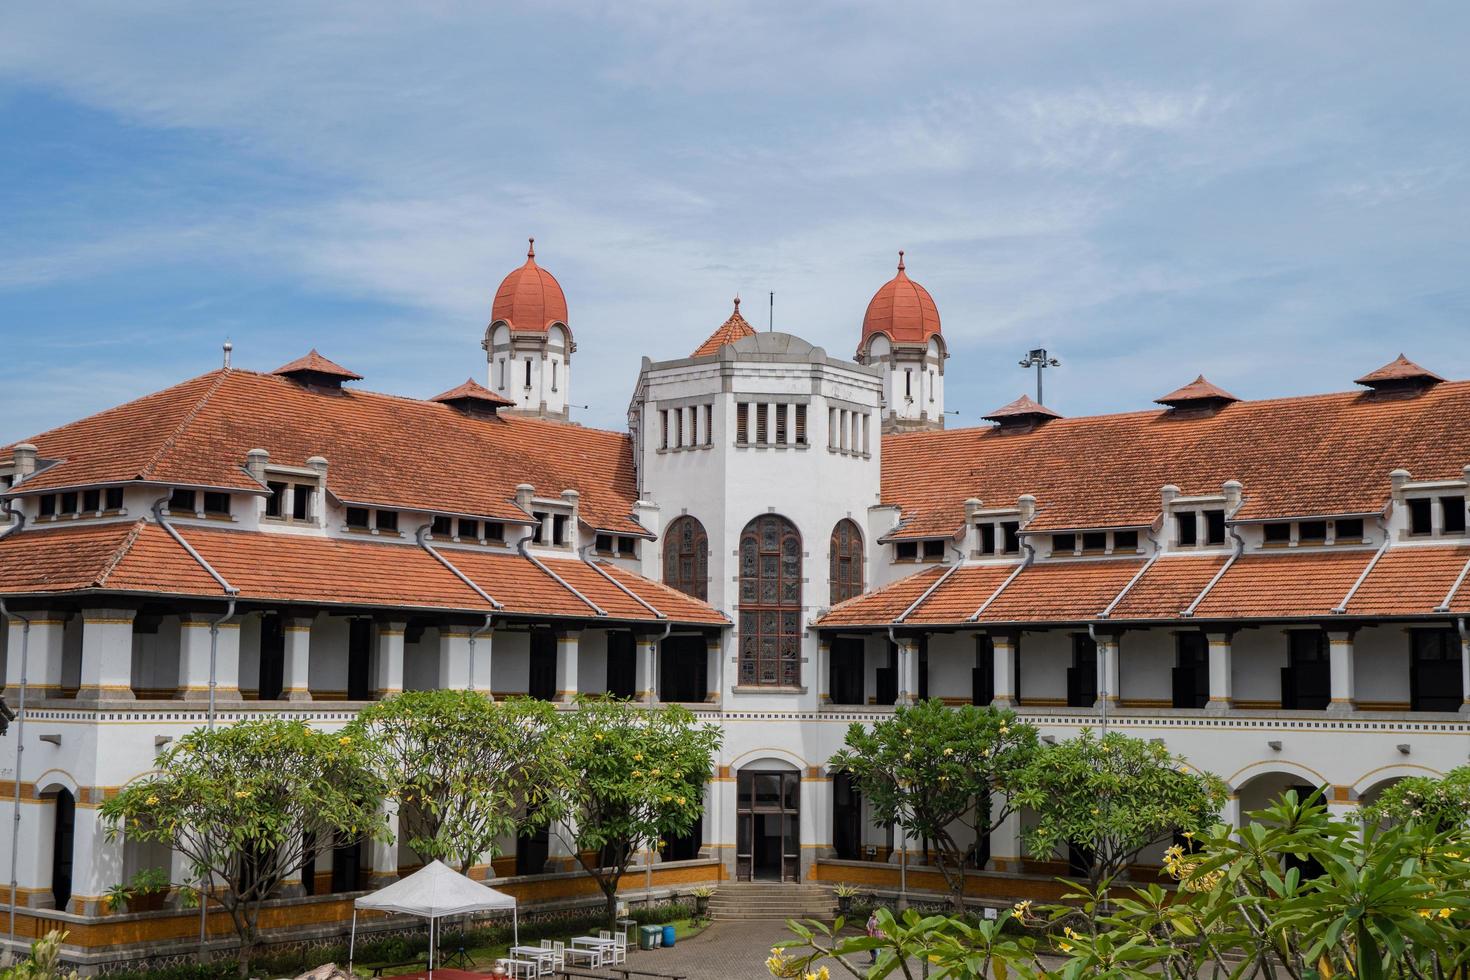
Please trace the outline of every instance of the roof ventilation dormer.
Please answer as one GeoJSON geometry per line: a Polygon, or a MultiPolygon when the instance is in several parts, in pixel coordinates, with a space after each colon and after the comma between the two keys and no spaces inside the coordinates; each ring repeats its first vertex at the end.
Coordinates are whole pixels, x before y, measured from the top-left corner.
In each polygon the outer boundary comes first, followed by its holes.
{"type": "Polygon", "coordinates": [[[1358,379],[1354,383],[1371,388],[1370,396],[1377,398],[1412,398],[1424,393],[1445,379],[1408,360],[1401,352],[1396,359],[1358,379]]]}
{"type": "Polygon", "coordinates": [[[467,379],[463,384],[433,397],[429,401],[442,403],[466,415],[480,417],[493,417],[500,407],[513,407],[516,403],[493,392],[471,379],[467,379]]]}
{"type": "Polygon", "coordinates": [[[321,356],[314,347],[308,354],[276,369],[272,374],[285,377],[302,385],[316,388],[340,390],[344,381],[360,381],[363,377],[321,356]]]}
{"type": "Polygon", "coordinates": [[[1212,416],[1230,404],[1239,401],[1237,397],[1211,383],[1201,374],[1193,382],[1154,400],[1158,404],[1164,405],[1170,409],[1167,417],[1184,418],[1212,416]]]}
{"type": "Polygon", "coordinates": [[[1029,432],[1052,419],[1063,418],[1060,414],[1040,404],[1025,394],[1014,401],[983,416],[985,420],[995,422],[1000,433],[1029,432]]]}

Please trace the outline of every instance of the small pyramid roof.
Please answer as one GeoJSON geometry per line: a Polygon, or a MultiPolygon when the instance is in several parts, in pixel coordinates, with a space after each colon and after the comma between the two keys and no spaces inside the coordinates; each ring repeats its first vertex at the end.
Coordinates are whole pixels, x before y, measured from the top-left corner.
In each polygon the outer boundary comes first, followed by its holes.
{"type": "Polygon", "coordinates": [[[1030,417],[1039,418],[1062,418],[1060,414],[1042,405],[1024,394],[1014,401],[983,416],[985,420],[1000,422],[1030,417]]]}
{"type": "Polygon", "coordinates": [[[451,404],[455,402],[479,402],[491,407],[514,406],[515,402],[491,391],[471,378],[467,378],[465,382],[428,400],[430,401],[451,404]]]}
{"type": "Polygon", "coordinates": [[[734,299],[734,310],[729,318],[719,327],[692,353],[690,357],[698,357],[716,353],[724,346],[756,334],[755,330],[743,317],[739,312],[740,300],[738,296],[734,299]]]}
{"type": "Polygon", "coordinates": [[[298,374],[317,374],[355,381],[363,380],[362,376],[351,371],[326,358],[314,348],[305,355],[274,370],[272,374],[289,377],[298,374]]]}
{"type": "Polygon", "coordinates": [[[1445,381],[1441,376],[1427,370],[1406,358],[1402,352],[1395,359],[1379,368],[1355,380],[1356,384],[1373,387],[1389,384],[1416,381],[1435,383],[1445,381]]]}
{"type": "Polygon", "coordinates": [[[1186,405],[1192,403],[1212,401],[1217,402],[1231,402],[1240,401],[1237,397],[1210,382],[1201,374],[1192,382],[1174,391],[1155,399],[1156,403],[1171,406],[1186,405]]]}
{"type": "Polygon", "coordinates": [[[436,859],[418,871],[370,894],[358,898],[353,902],[356,908],[410,914],[430,918],[459,915],[480,911],[515,908],[517,903],[514,897],[471,879],[450,868],[436,859]]]}

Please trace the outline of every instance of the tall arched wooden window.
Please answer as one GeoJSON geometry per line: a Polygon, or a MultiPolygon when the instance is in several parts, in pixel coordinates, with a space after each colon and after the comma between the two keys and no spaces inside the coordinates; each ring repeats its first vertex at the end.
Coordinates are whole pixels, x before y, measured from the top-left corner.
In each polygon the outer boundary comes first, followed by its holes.
{"type": "Polygon", "coordinates": [[[861,594],[863,590],[863,544],[861,531],[851,519],[843,519],[834,526],[830,541],[829,559],[830,603],[833,605],[861,594]]]}
{"type": "Polygon", "coordinates": [[[702,600],[708,600],[708,539],[704,526],[695,517],[684,515],[671,522],[664,534],[663,561],[664,583],[679,591],[702,600]]]}
{"type": "Polygon", "coordinates": [[[801,590],[802,546],[799,532],[789,520],[776,515],[763,515],[749,522],[740,538],[740,642],[739,683],[743,685],[800,686],[801,590]]]}

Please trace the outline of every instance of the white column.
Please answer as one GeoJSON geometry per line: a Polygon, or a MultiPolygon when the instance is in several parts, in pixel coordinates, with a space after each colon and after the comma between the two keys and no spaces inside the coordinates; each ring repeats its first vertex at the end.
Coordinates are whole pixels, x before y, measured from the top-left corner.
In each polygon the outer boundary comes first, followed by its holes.
{"type": "Polygon", "coordinates": [[[132,630],[135,611],[124,609],[88,609],[83,611],[82,654],[79,699],[116,700],[133,700],[135,696],[131,688],[132,650],[132,630]]]}
{"type": "Polygon", "coordinates": [[[1332,631],[1328,633],[1329,647],[1330,689],[1331,699],[1328,706],[1328,714],[1346,714],[1356,710],[1355,695],[1353,632],[1349,631],[1332,631]]]}
{"type": "Polygon", "coordinates": [[[657,698],[657,640],[655,636],[637,635],[636,640],[635,679],[634,699],[652,705],[657,698]]]}
{"type": "Polygon", "coordinates": [[[1011,813],[992,832],[990,836],[991,865],[994,871],[1008,871],[1017,872],[1021,870],[1021,819],[1019,813],[1011,813]]]}
{"type": "Polygon", "coordinates": [[[391,838],[386,842],[374,841],[370,844],[371,858],[371,885],[376,888],[392,882],[398,878],[399,824],[396,803],[384,802],[382,811],[386,817],[386,822],[391,838]]]}
{"type": "Polygon", "coordinates": [[[1105,701],[1110,708],[1116,707],[1120,699],[1120,682],[1119,678],[1120,660],[1119,654],[1120,644],[1119,638],[1114,635],[1099,634],[1096,639],[1097,647],[1097,679],[1098,705],[1105,701]]]}
{"type": "Polygon", "coordinates": [[[309,687],[310,641],[313,619],[309,617],[287,617],[284,623],[284,646],[283,697],[289,701],[312,701],[312,696],[309,687]]]}
{"type": "MultiPolygon", "coordinates": [[[[211,627],[220,614],[192,613],[180,616],[180,648],[179,697],[188,700],[207,700],[209,696],[211,627]]],[[[238,700],[240,696],[238,687],[240,624],[236,617],[218,625],[215,654],[216,700],[238,700]]]]}
{"type": "Polygon", "coordinates": [[[1232,646],[1230,633],[1208,633],[1207,637],[1208,649],[1208,681],[1209,699],[1206,706],[1207,713],[1223,713],[1233,708],[1232,679],[1232,646]]]}
{"type": "Polygon", "coordinates": [[[439,629],[439,658],[438,687],[447,690],[463,690],[469,687],[469,628],[455,625],[442,625],[439,629]]]}
{"type": "Polygon", "coordinates": [[[818,706],[830,704],[830,641],[824,637],[818,642],[815,672],[816,676],[818,697],[818,706]]]}
{"type": "Polygon", "coordinates": [[[100,809],[95,805],[83,805],[89,790],[83,786],[78,797],[74,820],[73,882],[72,910],[84,914],[100,914],[101,902],[109,888],[123,881],[123,856],[124,844],[122,835],[110,840],[100,818],[100,809]]]}
{"type": "Polygon", "coordinates": [[[5,685],[6,696],[13,706],[17,702],[21,685],[22,657],[22,645],[26,645],[27,698],[57,697],[60,691],[65,623],[64,615],[58,612],[39,611],[27,614],[30,619],[29,638],[25,638],[25,625],[18,619],[10,618],[5,685]]]}
{"type": "Polygon", "coordinates": [[[1462,634],[1461,647],[1461,662],[1462,694],[1463,702],[1460,710],[1461,714],[1470,715],[1470,634],[1462,634]]]}
{"type": "Polygon", "coordinates": [[[992,634],[994,696],[993,705],[1002,708],[1014,708],[1019,702],[1014,656],[1016,639],[1015,635],[1010,633],[997,632],[992,634]]]}
{"type": "Polygon", "coordinates": [[[1241,827],[1242,816],[1239,796],[1232,792],[1227,798],[1220,811],[1220,822],[1224,823],[1237,830],[1241,827]]]}
{"type": "Polygon", "coordinates": [[[707,676],[706,685],[708,689],[705,699],[716,704],[722,703],[724,686],[723,677],[722,638],[717,634],[707,639],[707,676]]]}
{"type": "Polygon", "coordinates": [[[899,638],[897,642],[897,656],[898,686],[896,706],[914,705],[917,696],[916,643],[912,638],[899,638]]]}
{"type": "Polygon", "coordinates": [[[569,703],[574,701],[578,692],[579,643],[580,631],[574,630],[558,631],[556,639],[555,690],[554,701],[569,703]]]}
{"type": "Polygon", "coordinates": [[[493,629],[471,629],[467,640],[468,662],[470,667],[467,687],[493,699],[492,688],[492,677],[494,633],[493,629]]]}
{"type": "Polygon", "coordinates": [[[376,697],[382,699],[401,693],[403,689],[404,657],[404,635],[406,623],[399,621],[382,623],[378,627],[378,635],[376,697]]]}

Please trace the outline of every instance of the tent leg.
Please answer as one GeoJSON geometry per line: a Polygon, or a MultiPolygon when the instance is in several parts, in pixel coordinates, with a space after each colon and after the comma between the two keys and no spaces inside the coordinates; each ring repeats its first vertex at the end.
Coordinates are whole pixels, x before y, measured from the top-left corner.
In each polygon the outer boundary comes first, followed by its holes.
{"type": "Polygon", "coordinates": [[[349,954],[348,975],[352,976],[352,968],[355,949],[355,934],[357,918],[357,911],[355,907],[353,911],[350,939],[349,944],[349,954]]]}
{"type": "Polygon", "coordinates": [[[518,907],[513,907],[513,944],[519,946],[518,931],[518,907]]]}
{"type": "Polygon", "coordinates": [[[431,916],[429,919],[429,939],[428,962],[428,974],[429,980],[432,980],[434,966],[435,944],[435,919],[431,916]]]}

